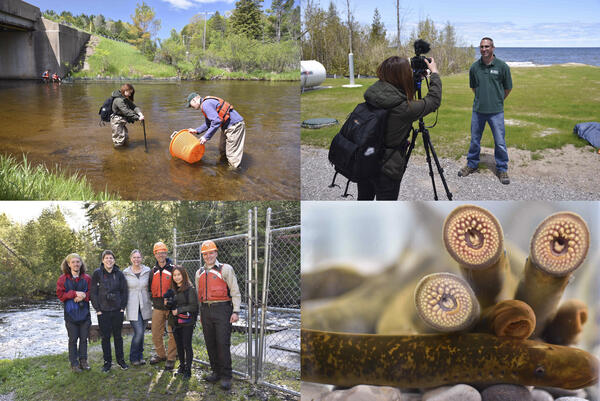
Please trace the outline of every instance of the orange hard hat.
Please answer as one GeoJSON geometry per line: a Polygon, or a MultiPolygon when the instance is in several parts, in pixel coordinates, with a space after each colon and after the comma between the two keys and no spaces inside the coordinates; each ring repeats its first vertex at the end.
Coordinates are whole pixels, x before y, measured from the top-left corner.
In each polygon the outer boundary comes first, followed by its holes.
{"type": "Polygon", "coordinates": [[[201,246],[201,253],[206,253],[212,251],[217,251],[217,247],[215,243],[214,242],[210,240],[207,240],[203,242],[201,246]]]}
{"type": "Polygon", "coordinates": [[[167,247],[164,243],[159,241],[160,242],[155,243],[153,247],[153,253],[155,254],[158,252],[168,252],[168,248],[167,247]]]}

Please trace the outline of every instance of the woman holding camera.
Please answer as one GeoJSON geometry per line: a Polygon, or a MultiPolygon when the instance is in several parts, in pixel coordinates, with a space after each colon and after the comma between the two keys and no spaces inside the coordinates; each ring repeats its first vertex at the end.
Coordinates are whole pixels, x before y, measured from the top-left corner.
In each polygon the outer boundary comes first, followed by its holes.
{"type": "Polygon", "coordinates": [[[385,149],[383,156],[381,173],[376,177],[358,182],[358,200],[397,200],[399,193],[401,181],[406,168],[406,152],[408,148],[408,141],[413,122],[436,110],[441,105],[442,86],[436,63],[432,58],[424,61],[431,72],[429,90],[426,96],[421,100],[415,99],[415,81],[409,58],[394,56],[383,61],[377,70],[378,81],[366,90],[364,97],[366,102],[375,107],[388,110],[388,114],[384,142],[385,149]]]}
{"type": "Polygon", "coordinates": [[[129,358],[132,365],[137,366],[147,364],[143,357],[144,332],[148,322],[152,316],[152,309],[148,285],[151,268],[142,264],[142,254],[138,249],[134,249],[130,255],[130,260],[132,264],[123,271],[128,287],[128,299],[126,309],[126,315],[133,329],[133,333],[129,358]]]}
{"type": "Polygon", "coordinates": [[[57,285],[56,292],[59,299],[64,305],[64,317],[69,339],[68,348],[71,367],[74,372],[80,372],[83,370],[90,370],[87,360],[87,346],[89,330],[91,323],[91,319],[89,305],[89,295],[91,284],[91,280],[90,276],[86,274],[86,270],[84,262],[78,254],[73,253],[66,256],[61,265],[62,274],[57,281],[57,285]]]}
{"type": "Polygon", "coordinates": [[[183,378],[187,379],[191,377],[191,365],[193,357],[192,340],[192,336],[197,317],[198,307],[197,295],[190,281],[186,270],[181,266],[176,266],[173,270],[171,290],[167,291],[165,298],[167,302],[167,306],[171,311],[169,318],[169,324],[173,329],[173,333],[177,348],[177,352],[180,363],[177,374],[183,375],[183,378]]]}
{"type": "Polygon", "coordinates": [[[114,253],[108,249],[102,252],[100,267],[94,271],[92,276],[91,295],[91,299],[93,306],[96,311],[102,339],[102,346],[104,363],[102,371],[106,373],[110,371],[112,363],[111,347],[110,341],[111,333],[114,339],[115,353],[118,365],[124,370],[129,369],[124,359],[123,342],[121,331],[124,317],[124,312],[128,299],[128,291],[127,282],[123,274],[115,263],[114,253]]]}

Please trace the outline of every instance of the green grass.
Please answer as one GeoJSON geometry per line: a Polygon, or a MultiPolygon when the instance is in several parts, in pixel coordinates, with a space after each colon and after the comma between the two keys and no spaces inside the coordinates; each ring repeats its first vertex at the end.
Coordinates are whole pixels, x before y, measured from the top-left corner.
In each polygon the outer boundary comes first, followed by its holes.
{"type": "Polygon", "coordinates": [[[111,194],[106,191],[98,193],[94,191],[84,176],[77,173],[70,175],[57,166],[54,171],[50,171],[45,165],[32,166],[23,154],[23,162],[19,162],[12,156],[0,155],[0,199],[9,200],[31,200],[50,199],[73,200],[114,200],[119,198],[117,194],[111,194]]]}
{"type": "MultiPolygon", "coordinates": [[[[99,342],[92,342],[88,348],[88,360],[93,370],[75,374],[69,369],[68,353],[11,360],[0,360],[0,395],[15,391],[15,400],[31,400],[35,399],[51,401],[86,400],[137,400],[141,401],[176,400],[197,401],[261,400],[278,400],[295,399],[293,397],[262,386],[256,386],[244,380],[234,380],[232,390],[228,393],[220,389],[218,385],[213,385],[200,380],[203,374],[209,373],[208,368],[198,364],[192,366],[192,377],[188,382],[164,370],[164,364],[131,367],[126,371],[121,371],[113,360],[113,369],[107,374],[101,372],[102,362],[102,352],[99,342]]],[[[197,332],[193,340],[194,358],[208,360],[201,335],[197,332]]],[[[144,352],[147,360],[152,347],[151,334],[146,333],[144,352]]],[[[125,336],[124,342],[126,360],[129,353],[131,337],[125,336]]],[[[232,343],[242,340],[246,336],[234,333],[232,343]]],[[[299,380],[296,380],[295,387],[299,392],[299,380]]],[[[68,343],[65,336],[65,349],[68,343]]]]}
{"type": "Polygon", "coordinates": [[[147,60],[139,50],[133,46],[129,44],[100,37],[100,41],[95,50],[95,53],[88,58],[88,62],[90,66],[90,70],[86,71],[78,71],[72,75],[77,78],[86,77],[96,78],[99,75],[103,77],[107,76],[116,77],[141,78],[145,75],[150,75],[155,78],[160,77],[173,77],[177,75],[175,67],[169,65],[156,63],[147,60]]]}
{"type": "MultiPolygon", "coordinates": [[[[600,100],[600,68],[587,66],[553,66],[536,68],[512,68],[513,90],[505,102],[506,138],[507,146],[534,152],[550,148],[558,149],[569,143],[581,147],[589,144],[572,133],[575,123],[597,120],[598,104],[600,100]]],[[[472,110],[473,95],[468,82],[468,72],[442,77],[443,91],[442,105],[439,110],[438,125],[430,130],[432,140],[438,155],[457,159],[466,154],[470,141],[470,125],[472,110]]],[[[319,147],[327,147],[357,103],[363,102],[364,91],[374,83],[375,79],[360,79],[356,81],[364,86],[360,88],[342,88],[341,85],[348,83],[348,79],[327,79],[322,85],[334,88],[306,92],[302,94],[301,119],[328,117],[338,119],[340,125],[315,130],[301,129],[302,143],[319,147]]],[[[493,147],[493,138],[487,125],[482,141],[482,146],[493,147]]],[[[435,113],[424,118],[427,126],[435,121],[435,113]]],[[[414,150],[423,153],[423,148],[418,142],[414,150]]]]}

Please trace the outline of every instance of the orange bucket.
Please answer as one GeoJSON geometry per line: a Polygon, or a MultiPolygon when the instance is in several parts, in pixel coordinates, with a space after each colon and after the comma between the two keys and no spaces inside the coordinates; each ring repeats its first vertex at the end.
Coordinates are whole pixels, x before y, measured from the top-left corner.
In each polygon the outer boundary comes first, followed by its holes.
{"type": "Polygon", "coordinates": [[[194,163],[199,161],[202,159],[205,149],[205,145],[201,144],[197,138],[187,129],[184,129],[172,134],[169,150],[171,155],[181,159],[189,163],[194,163]]]}

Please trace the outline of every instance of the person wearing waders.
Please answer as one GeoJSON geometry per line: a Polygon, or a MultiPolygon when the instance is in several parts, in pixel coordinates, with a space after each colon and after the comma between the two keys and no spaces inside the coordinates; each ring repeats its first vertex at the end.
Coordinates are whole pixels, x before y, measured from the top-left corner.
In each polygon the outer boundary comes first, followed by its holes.
{"type": "Polygon", "coordinates": [[[202,243],[201,250],[202,256],[205,263],[195,274],[195,281],[198,292],[198,300],[200,304],[201,322],[212,373],[204,378],[208,382],[215,383],[220,380],[220,387],[228,391],[231,387],[232,371],[232,363],[230,351],[232,324],[238,321],[241,301],[241,296],[234,270],[229,264],[220,263],[217,259],[218,250],[214,241],[207,240],[202,243]]]}
{"type": "Polygon", "coordinates": [[[144,116],[139,108],[134,103],[135,88],[130,84],[123,84],[119,90],[115,90],[111,95],[114,99],[112,105],[112,113],[110,117],[110,123],[112,131],[112,140],[115,148],[120,147],[127,146],[129,142],[128,130],[125,124],[144,120],[144,116]]]}
{"type": "Polygon", "coordinates": [[[173,336],[172,328],[168,326],[169,311],[164,298],[164,294],[171,288],[172,274],[174,266],[171,260],[167,256],[168,249],[163,242],[154,243],[153,252],[157,262],[151,272],[148,286],[151,296],[153,309],[152,316],[152,339],[156,353],[150,360],[150,364],[152,365],[165,361],[165,370],[173,370],[177,356],[177,352],[175,340],[173,336]],[[163,339],[165,328],[167,328],[168,336],[168,344],[166,352],[163,339]]]}
{"type": "Polygon", "coordinates": [[[193,91],[187,98],[187,106],[197,110],[201,110],[205,118],[205,123],[195,129],[189,127],[188,131],[194,134],[203,134],[199,139],[200,143],[204,144],[211,139],[218,129],[221,128],[221,133],[219,146],[219,150],[222,158],[225,157],[232,169],[237,169],[242,161],[245,136],[245,123],[241,115],[234,109],[232,105],[224,100],[217,97],[209,96],[202,97],[193,91]]]}

